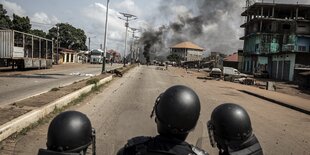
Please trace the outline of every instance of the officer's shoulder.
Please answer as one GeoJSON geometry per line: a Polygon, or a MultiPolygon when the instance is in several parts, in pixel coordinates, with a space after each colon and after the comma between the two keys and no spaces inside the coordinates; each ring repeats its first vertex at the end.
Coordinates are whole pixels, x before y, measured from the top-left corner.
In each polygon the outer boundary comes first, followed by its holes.
{"type": "Polygon", "coordinates": [[[151,137],[143,136],[139,136],[137,137],[136,137],[129,139],[125,147],[131,147],[136,145],[143,144],[151,140],[153,138],[151,137]]]}
{"type": "Polygon", "coordinates": [[[209,155],[207,152],[202,149],[199,148],[195,146],[191,145],[192,151],[197,155],[209,155]]]}

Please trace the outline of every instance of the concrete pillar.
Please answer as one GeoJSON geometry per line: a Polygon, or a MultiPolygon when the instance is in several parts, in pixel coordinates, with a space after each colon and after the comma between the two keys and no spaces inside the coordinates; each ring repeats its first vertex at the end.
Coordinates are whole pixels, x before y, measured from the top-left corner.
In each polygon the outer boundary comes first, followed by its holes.
{"type": "Polygon", "coordinates": [[[64,53],[64,59],[63,63],[66,63],[67,61],[67,53],[64,53]]]}
{"type": "Polygon", "coordinates": [[[69,62],[71,62],[71,55],[72,54],[68,53],[69,57],[69,62]]]}
{"type": "Polygon", "coordinates": [[[73,63],[77,62],[76,61],[76,56],[77,55],[73,54],[73,63]]]}

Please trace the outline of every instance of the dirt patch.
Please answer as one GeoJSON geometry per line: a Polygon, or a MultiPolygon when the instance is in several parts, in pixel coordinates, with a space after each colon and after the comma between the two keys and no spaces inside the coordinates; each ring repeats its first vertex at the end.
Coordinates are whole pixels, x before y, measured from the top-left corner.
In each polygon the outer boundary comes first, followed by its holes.
{"type": "Polygon", "coordinates": [[[5,124],[5,123],[10,121],[17,117],[26,113],[30,111],[31,110],[26,109],[22,109],[17,107],[9,107],[7,108],[0,108],[0,125],[5,124]]]}

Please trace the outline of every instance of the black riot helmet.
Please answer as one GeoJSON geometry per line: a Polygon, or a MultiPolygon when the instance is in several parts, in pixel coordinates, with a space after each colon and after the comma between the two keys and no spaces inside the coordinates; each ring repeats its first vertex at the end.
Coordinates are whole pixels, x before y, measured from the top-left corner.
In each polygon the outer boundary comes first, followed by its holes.
{"type": "Polygon", "coordinates": [[[180,85],[176,85],[169,88],[157,98],[151,116],[152,117],[155,111],[157,127],[159,134],[186,135],[181,139],[185,139],[187,135],[195,126],[198,120],[200,113],[200,102],[198,97],[196,93],[192,89],[185,86],[180,85]]]}
{"type": "Polygon", "coordinates": [[[47,151],[46,152],[50,151],[68,153],[86,153],[87,148],[93,143],[93,154],[95,154],[95,132],[91,125],[91,123],[87,116],[80,112],[74,111],[68,111],[59,114],[54,118],[50,124],[48,129],[47,144],[47,151]]]}
{"type": "Polygon", "coordinates": [[[214,109],[211,115],[211,119],[208,123],[208,128],[211,144],[213,147],[217,146],[218,148],[223,149],[228,147],[233,148],[240,145],[250,138],[252,135],[252,128],[250,118],[248,114],[245,109],[240,106],[236,104],[229,103],[225,103],[225,104],[220,105],[214,109]]]}

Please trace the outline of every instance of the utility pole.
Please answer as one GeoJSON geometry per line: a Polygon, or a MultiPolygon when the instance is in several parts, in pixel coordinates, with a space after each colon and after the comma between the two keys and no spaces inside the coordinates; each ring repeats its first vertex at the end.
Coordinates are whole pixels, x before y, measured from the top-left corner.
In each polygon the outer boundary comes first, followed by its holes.
{"type": "Polygon", "coordinates": [[[89,36],[89,47],[88,45],[89,52],[91,50],[90,46],[91,38],[89,36]]]}
{"type": "Polygon", "coordinates": [[[57,46],[56,44],[57,48],[56,61],[57,66],[58,65],[59,59],[59,45],[60,47],[59,42],[59,27],[57,24],[57,46]]]}
{"type": "Polygon", "coordinates": [[[107,0],[106,11],[106,18],[105,27],[105,31],[104,42],[103,49],[104,53],[103,51],[103,56],[102,69],[101,74],[103,74],[107,71],[105,69],[106,55],[106,51],[107,53],[106,49],[107,35],[108,19],[108,14],[109,4],[109,0],[107,0]]]}
{"type": "Polygon", "coordinates": [[[132,33],[133,41],[131,45],[131,55],[130,53],[131,57],[131,64],[133,64],[134,54],[134,50],[135,38],[135,36],[136,38],[135,33],[138,29],[136,28],[132,28],[130,26],[130,30],[131,29],[133,34],[132,33]]]}
{"type": "Polygon", "coordinates": [[[127,42],[127,34],[129,25],[129,21],[137,19],[138,18],[134,15],[126,13],[122,13],[120,11],[120,14],[122,14],[125,18],[118,17],[121,19],[126,21],[125,24],[126,29],[125,36],[125,43],[124,58],[123,60],[124,64],[124,68],[126,65],[126,58],[127,42]]]}

